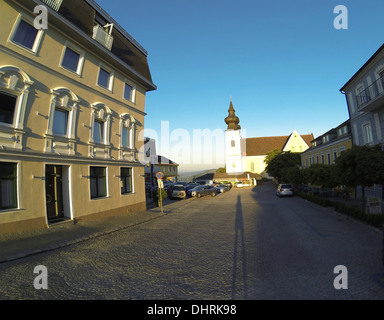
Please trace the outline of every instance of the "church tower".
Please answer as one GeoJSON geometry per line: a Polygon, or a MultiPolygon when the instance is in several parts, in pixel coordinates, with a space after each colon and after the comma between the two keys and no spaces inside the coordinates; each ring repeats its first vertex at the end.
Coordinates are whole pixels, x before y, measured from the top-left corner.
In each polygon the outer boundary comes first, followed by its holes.
{"type": "Polygon", "coordinates": [[[225,147],[226,161],[225,159],[226,171],[228,173],[239,173],[243,172],[242,156],[241,143],[241,128],[239,124],[239,118],[235,114],[235,110],[233,105],[231,100],[228,112],[229,114],[224,121],[228,126],[225,132],[225,147]]]}

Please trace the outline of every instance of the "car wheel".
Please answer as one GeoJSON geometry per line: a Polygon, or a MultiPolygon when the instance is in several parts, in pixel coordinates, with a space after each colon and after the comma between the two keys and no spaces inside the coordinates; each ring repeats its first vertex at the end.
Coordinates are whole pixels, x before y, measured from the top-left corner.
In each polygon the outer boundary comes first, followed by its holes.
{"type": "Polygon", "coordinates": [[[198,192],[196,196],[198,197],[196,198],[198,198],[202,197],[201,196],[200,192],[199,194],[198,192]]]}
{"type": "Polygon", "coordinates": [[[212,194],[212,196],[213,198],[216,194],[214,191],[212,194]]]}

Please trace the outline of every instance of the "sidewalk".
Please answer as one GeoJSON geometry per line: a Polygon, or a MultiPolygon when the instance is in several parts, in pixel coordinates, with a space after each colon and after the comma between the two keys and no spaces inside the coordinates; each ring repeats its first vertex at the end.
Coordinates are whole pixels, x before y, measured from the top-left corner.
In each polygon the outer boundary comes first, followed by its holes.
{"type": "Polygon", "coordinates": [[[0,235],[0,263],[19,259],[28,256],[72,245],[108,234],[126,229],[154,219],[160,218],[166,214],[171,212],[173,203],[164,208],[164,214],[161,214],[160,208],[155,208],[151,199],[147,204],[147,210],[142,212],[131,213],[127,215],[116,216],[89,221],[80,222],[75,224],[71,221],[55,224],[46,229],[42,229],[23,233],[4,235],[0,235]]]}

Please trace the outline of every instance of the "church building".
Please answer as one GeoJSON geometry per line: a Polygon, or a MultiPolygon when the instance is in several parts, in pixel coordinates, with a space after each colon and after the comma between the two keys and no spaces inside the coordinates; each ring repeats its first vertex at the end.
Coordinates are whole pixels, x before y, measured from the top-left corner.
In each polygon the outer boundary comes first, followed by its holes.
{"type": "Polygon", "coordinates": [[[230,175],[240,175],[245,172],[258,175],[261,177],[269,178],[266,172],[266,165],[264,161],[266,154],[274,150],[296,152],[300,153],[305,151],[311,146],[311,142],[314,138],[313,134],[300,135],[295,129],[290,135],[286,136],[257,137],[253,138],[242,138],[240,122],[239,117],[236,116],[234,107],[231,100],[228,112],[229,113],[225,120],[227,127],[225,131],[225,147],[226,145],[225,158],[226,172],[230,175]]]}

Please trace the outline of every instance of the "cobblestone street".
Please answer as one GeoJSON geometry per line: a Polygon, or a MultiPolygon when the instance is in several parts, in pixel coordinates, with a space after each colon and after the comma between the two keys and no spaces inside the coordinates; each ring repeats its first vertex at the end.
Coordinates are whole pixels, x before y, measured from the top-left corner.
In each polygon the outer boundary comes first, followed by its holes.
{"type": "Polygon", "coordinates": [[[229,192],[212,197],[177,201],[177,208],[169,211],[166,206],[164,216],[123,230],[63,248],[0,264],[0,299],[154,299],[159,300],[224,299],[384,299],[384,272],[381,259],[382,233],[378,230],[328,209],[317,206],[298,197],[288,198],[276,198],[273,186],[260,186],[253,189],[233,189],[229,192]],[[36,276],[33,272],[36,265],[44,265],[48,271],[48,290],[36,290],[33,284],[36,276]],[[348,289],[336,290],[333,285],[335,277],[334,268],[339,265],[345,266],[348,271],[348,289]]]}

